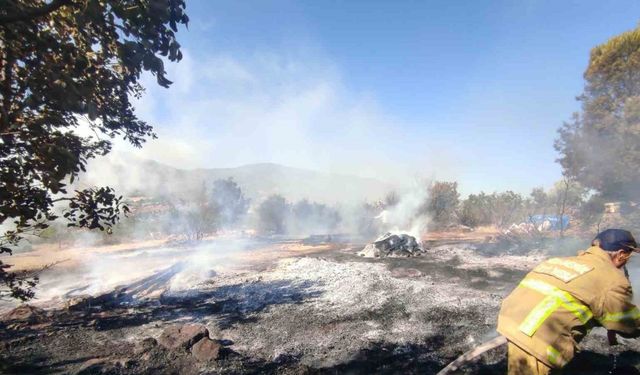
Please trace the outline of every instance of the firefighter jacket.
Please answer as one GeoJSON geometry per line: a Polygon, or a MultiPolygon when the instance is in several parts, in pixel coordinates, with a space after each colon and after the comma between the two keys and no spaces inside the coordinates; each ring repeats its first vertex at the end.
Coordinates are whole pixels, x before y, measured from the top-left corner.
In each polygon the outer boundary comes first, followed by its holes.
{"type": "Polygon", "coordinates": [[[632,302],[632,290],[630,284],[623,271],[614,266],[608,253],[598,247],[592,247],[575,257],[551,258],[535,267],[521,282],[515,290],[503,301],[498,319],[498,332],[517,345],[551,367],[560,368],[573,358],[577,343],[596,325],[631,335],[637,334],[640,326],[640,311],[632,302]]]}

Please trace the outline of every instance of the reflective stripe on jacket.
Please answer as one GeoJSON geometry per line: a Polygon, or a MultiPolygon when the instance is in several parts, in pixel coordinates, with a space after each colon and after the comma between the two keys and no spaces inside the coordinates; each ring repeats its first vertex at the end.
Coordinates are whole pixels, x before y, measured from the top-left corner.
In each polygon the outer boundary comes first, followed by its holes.
{"type": "Polygon", "coordinates": [[[576,345],[594,325],[599,324],[608,329],[634,335],[640,326],[640,311],[632,302],[632,289],[622,270],[616,268],[611,261],[608,253],[597,247],[592,247],[576,257],[552,258],[538,265],[527,275],[513,292],[503,301],[498,320],[498,331],[508,339],[551,367],[562,367],[573,358],[576,345]]]}

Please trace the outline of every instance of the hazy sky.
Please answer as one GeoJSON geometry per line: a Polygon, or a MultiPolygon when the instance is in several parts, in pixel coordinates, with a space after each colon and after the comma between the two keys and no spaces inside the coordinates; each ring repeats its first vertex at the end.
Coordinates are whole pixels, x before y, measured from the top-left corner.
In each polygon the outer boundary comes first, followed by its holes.
{"type": "Polygon", "coordinates": [[[145,80],[147,94],[137,105],[140,116],[155,125],[160,139],[148,144],[140,154],[179,167],[228,167],[257,162],[273,162],[291,166],[409,182],[421,177],[460,181],[463,193],[512,189],[523,193],[535,186],[549,186],[561,177],[553,145],[557,128],[579,107],[575,99],[583,87],[582,75],[592,47],[621,32],[635,27],[640,17],[640,2],[636,1],[341,1],[187,1],[190,27],[178,33],[185,57],[181,63],[168,65],[169,78],[176,82],[169,90],[158,88],[148,76],[145,80]]]}

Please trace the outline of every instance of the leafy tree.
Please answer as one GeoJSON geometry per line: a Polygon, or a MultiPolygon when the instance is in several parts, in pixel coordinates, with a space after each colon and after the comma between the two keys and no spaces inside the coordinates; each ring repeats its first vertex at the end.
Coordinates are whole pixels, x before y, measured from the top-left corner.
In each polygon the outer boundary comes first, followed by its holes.
{"type": "Polygon", "coordinates": [[[431,216],[435,225],[446,225],[452,223],[456,218],[456,210],[458,209],[459,201],[459,194],[457,190],[458,185],[457,182],[447,182],[435,181],[429,188],[429,194],[425,209],[431,216]]]}
{"type": "Polygon", "coordinates": [[[559,162],[567,176],[574,179],[586,188],[596,190],[606,199],[640,199],[640,174],[637,169],[640,164],[640,77],[640,27],[633,30],[623,33],[592,49],[588,66],[584,74],[585,86],[583,94],[577,98],[582,104],[581,112],[577,113],[559,129],[559,136],[555,143],[555,148],[560,154],[559,162]]]}
{"type": "Polygon", "coordinates": [[[246,214],[250,204],[250,200],[244,196],[241,187],[231,178],[226,179],[221,179],[214,181],[211,193],[211,200],[219,216],[220,225],[227,227],[237,224],[246,214]]]}
{"type": "MultiPolygon", "coordinates": [[[[553,213],[559,216],[563,216],[563,215],[576,212],[579,208],[583,201],[584,197],[587,193],[586,189],[585,189],[575,182],[565,177],[563,180],[557,182],[554,186],[549,195],[554,202],[554,208],[553,213]]],[[[561,235],[565,234],[563,226],[560,231],[561,235]]]]}
{"type": "Polygon", "coordinates": [[[289,209],[289,205],[283,196],[275,194],[269,197],[260,204],[257,211],[259,222],[258,224],[261,231],[269,233],[282,234],[286,232],[285,224],[289,209]]]}
{"type": "Polygon", "coordinates": [[[532,211],[530,214],[546,214],[546,210],[548,206],[549,202],[549,196],[542,187],[533,188],[530,194],[530,207],[532,211]]]}
{"type": "Polygon", "coordinates": [[[493,201],[492,196],[482,192],[476,195],[472,194],[462,202],[459,216],[461,224],[472,227],[492,224],[492,211],[493,201]]]}
{"type": "Polygon", "coordinates": [[[593,195],[580,206],[579,212],[579,216],[581,220],[583,227],[596,226],[595,231],[596,233],[600,231],[599,224],[602,220],[604,213],[605,207],[604,205],[605,201],[598,195],[593,195]]]}
{"type": "Polygon", "coordinates": [[[305,220],[312,216],[314,212],[314,204],[310,202],[306,199],[303,199],[294,204],[292,208],[292,212],[294,220],[305,220]]]}
{"type": "Polygon", "coordinates": [[[572,212],[578,209],[582,204],[588,191],[578,183],[568,178],[564,178],[556,183],[547,193],[543,188],[539,187],[532,190],[528,204],[529,214],[555,214],[560,215],[562,211],[572,212]]]}
{"type": "MultiPolygon", "coordinates": [[[[474,227],[484,225],[495,225],[501,227],[506,226],[524,219],[525,200],[521,195],[511,191],[506,192],[487,194],[483,192],[477,195],[472,194],[462,202],[459,217],[462,224],[474,227]]],[[[539,199],[546,195],[542,189],[533,189],[539,199]]]]}
{"type": "MultiPolygon", "coordinates": [[[[142,72],[147,71],[154,75],[159,85],[167,88],[171,83],[166,77],[162,57],[177,62],[182,56],[175,34],[180,24],[187,24],[184,0],[3,0],[0,12],[0,223],[13,227],[0,238],[0,253],[10,253],[26,234],[36,234],[47,228],[47,223],[57,217],[53,210],[55,203],[67,204],[64,216],[72,226],[104,230],[112,226],[127,208],[113,190],[107,187],[68,192],[65,183],[74,181],[85,168],[88,160],[111,152],[111,139],[120,136],[137,148],[147,139],[155,136],[150,125],[136,117],[131,100],[141,96],[143,89],[139,82],[142,72]],[[76,130],[83,124],[96,136],[80,136],[76,130]]],[[[0,282],[6,286],[0,295],[23,299],[34,296],[29,289],[33,281],[11,272],[8,265],[0,263],[0,282]]]]}
{"type": "Polygon", "coordinates": [[[219,217],[218,206],[214,203],[208,200],[206,185],[203,183],[199,189],[187,200],[180,200],[172,206],[170,217],[166,219],[171,223],[171,230],[174,234],[183,235],[190,241],[199,241],[203,239],[205,235],[216,231],[219,223],[219,217]]]}
{"type": "Polygon", "coordinates": [[[493,215],[493,223],[498,226],[501,227],[507,226],[515,222],[519,222],[523,219],[522,211],[524,207],[524,198],[519,194],[512,191],[508,191],[500,193],[493,193],[493,203],[492,207],[493,215]]]}
{"type": "Polygon", "coordinates": [[[309,202],[306,198],[292,205],[291,214],[291,222],[289,226],[295,234],[307,234],[315,232],[330,232],[336,229],[341,220],[341,217],[338,211],[321,203],[309,202]]]}

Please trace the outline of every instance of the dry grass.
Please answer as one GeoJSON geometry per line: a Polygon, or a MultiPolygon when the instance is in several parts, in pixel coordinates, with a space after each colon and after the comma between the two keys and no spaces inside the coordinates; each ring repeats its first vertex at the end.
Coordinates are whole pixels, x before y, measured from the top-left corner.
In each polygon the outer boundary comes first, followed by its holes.
{"type": "Polygon", "coordinates": [[[12,271],[22,271],[39,269],[48,264],[55,263],[60,263],[55,267],[59,268],[74,267],[78,265],[80,259],[89,254],[111,253],[144,249],[158,247],[165,244],[165,240],[150,240],[146,241],[133,242],[114,245],[96,246],[76,246],[60,249],[57,244],[44,244],[35,246],[33,251],[11,255],[13,256],[5,255],[0,257],[0,261],[13,265],[12,271]]]}
{"type": "MultiPolygon", "coordinates": [[[[56,269],[61,270],[75,268],[89,255],[125,252],[148,249],[160,248],[167,245],[167,241],[163,239],[123,243],[115,245],[71,247],[60,249],[54,244],[45,244],[36,246],[33,251],[17,254],[11,256],[7,255],[0,256],[0,261],[12,265],[11,271],[26,271],[37,270],[56,262],[56,269]]],[[[268,245],[261,249],[245,253],[235,253],[229,257],[244,263],[251,263],[264,261],[332,249],[332,245],[309,246],[294,242],[292,243],[268,245]]]]}
{"type": "Polygon", "coordinates": [[[479,227],[470,232],[465,232],[461,230],[434,231],[424,234],[421,239],[424,241],[446,240],[444,241],[452,240],[469,241],[473,242],[480,241],[484,241],[488,237],[494,236],[500,234],[501,230],[494,226],[486,226],[484,227],[479,227]]]}

